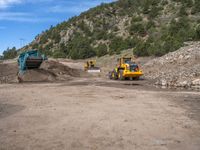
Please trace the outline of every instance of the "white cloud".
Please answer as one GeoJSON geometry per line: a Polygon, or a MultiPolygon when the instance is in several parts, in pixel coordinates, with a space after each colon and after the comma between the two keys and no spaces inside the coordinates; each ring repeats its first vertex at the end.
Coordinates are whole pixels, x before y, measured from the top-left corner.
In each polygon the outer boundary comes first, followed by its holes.
{"type": "Polygon", "coordinates": [[[59,13],[79,13],[87,10],[90,8],[83,6],[65,6],[58,5],[51,7],[47,10],[48,12],[59,13]]]}
{"type": "Polygon", "coordinates": [[[86,11],[91,8],[96,6],[102,3],[102,2],[106,3],[104,2],[112,2],[116,0],[88,0],[77,2],[73,1],[69,0],[71,1],[62,1],[56,5],[51,7],[50,6],[48,10],[47,10],[48,12],[59,13],[80,13],[86,11]]]}
{"type": "Polygon", "coordinates": [[[21,3],[23,1],[21,0],[0,0],[0,10],[2,8],[6,8],[13,4],[21,3]]]}
{"type": "Polygon", "coordinates": [[[0,13],[0,21],[10,21],[25,22],[35,22],[33,23],[39,22],[43,22],[54,21],[54,19],[49,18],[39,17],[35,15],[30,13],[16,12],[2,12],[4,13],[0,13]]]}
{"type": "Polygon", "coordinates": [[[8,21],[27,22],[34,22],[32,23],[41,22],[55,22],[63,20],[58,17],[57,19],[55,16],[56,13],[69,13],[78,15],[78,14],[87,10],[95,6],[96,6],[102,2],[110,2],[115,0],[88,0],[80,1],[82,0],[77,1],[73,0],[59,0],[56,2],[53,0],[0,0],[0,21],[8,21]],[[35,8],[38,4],[37,11],[31,9],[27,11],[23,12],[16,12],[11,9],[7,10],[6,8],[8,8],[16,4],[24,4],[25,2],[27,6],[32,4],[36,6],[34,6],[35,8]],[[40,13],[37,12],[42,12],[40,13]]]}

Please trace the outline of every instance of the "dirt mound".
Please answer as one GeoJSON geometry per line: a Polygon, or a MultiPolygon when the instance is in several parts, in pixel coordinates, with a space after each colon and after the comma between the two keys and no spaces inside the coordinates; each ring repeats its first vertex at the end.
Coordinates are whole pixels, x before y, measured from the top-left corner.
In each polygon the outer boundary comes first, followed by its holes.
{"type": "Polygon", "coordinates": [[[0,76],[0,83],[9,83],[18,82],[18,80],[21,82],[50,82],[63,81],[67,81],[72,79],[76,77],[82,77],[87,75],[86,73],[80,70],[71,68],[58,62],[54,61],[44,61],[41,65],[39,69],[28,70],[27,69],[25,73],[18,78],[17,76],[18,68],[16,63],[10,64],[0,64],[0,71],[1,69],[0,76]]]}
{"type": "Polygon", "coordinates": [[[29,70],[25,71],[27,72],[21,76],[20,75],[20,79],[24,82],[50,82],[61,81],[65,81],[70,80],[76,77],[80,77],[85,76],[85,72],[84,72],[80,70],[71,68],[58,62],[54,61],[44,61],[41,65],[39,69],[29,70]]]}
{"type": "Polygon", "coordinates": [[[0,83],[11,83],[19,81],[17,79],[18,68],[17,63],[10,63],[6,64],[4,63],[0,63],[0,83]]]}
{"type": "Polygon", "coordinates": [[[192,43],[187,43],[188,46],[183,47],[180,49],[174,52],[172,52],[162,57],[154,59],[155,60],[150,61],[144,65],[145,77],[148,79],[152,79],[156,80],[156,84],[164,86],[186,87],[196,86],[200,86],[200,42],[190,42],[192,43]]]}

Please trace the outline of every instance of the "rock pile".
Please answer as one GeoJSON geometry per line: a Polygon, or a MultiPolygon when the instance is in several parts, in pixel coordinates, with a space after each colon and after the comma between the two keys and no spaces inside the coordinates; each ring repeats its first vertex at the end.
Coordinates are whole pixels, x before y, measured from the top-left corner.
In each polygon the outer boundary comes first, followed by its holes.
{"type": "Polygon", "coordinates": [[[155,80],[156,84],[159,85],[165,86],[186,87],[200,87],[200,42],[187,42],[189,43],[184,43],[188,45],[184,47],[183,47],[178,50],[174,52],[169,53],[166,55],[162,57],[158,58],[156,58],[148,62],[144,65],[145,77],[146,78],[155,80]]]}

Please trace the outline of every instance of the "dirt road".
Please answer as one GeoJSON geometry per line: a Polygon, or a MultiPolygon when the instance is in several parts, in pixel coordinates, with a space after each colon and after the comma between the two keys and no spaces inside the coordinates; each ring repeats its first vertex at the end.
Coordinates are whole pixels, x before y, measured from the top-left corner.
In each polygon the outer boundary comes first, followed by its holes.
{"type": "Polygon", "coordinates": [[[188,91],[158,90],[151,87],[144,87],[141,80],[140,82],[132,81],[132,83],[111,81],[99,78],[85,79],[81,79],[74,81],[70,81],[66,83],[16,84],[4,84],[0,85],[0,150],[86,150],[172,150],[200,150],[200,92],[188,91]]]}

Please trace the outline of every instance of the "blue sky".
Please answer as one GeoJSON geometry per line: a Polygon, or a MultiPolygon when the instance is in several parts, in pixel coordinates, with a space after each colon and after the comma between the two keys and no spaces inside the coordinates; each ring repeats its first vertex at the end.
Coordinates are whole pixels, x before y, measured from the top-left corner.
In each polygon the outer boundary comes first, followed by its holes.
{"type": "Polygon", "coordinates": [[[68,19],[73,16],[78,15],[82,12],[85,11],[102,3],[109,3],[115,0],[0,0],[0,55],[6,48],[16,46],[18,49],[22,46],[27,44],[33,40],[36,35],[47,29],[52,25],[55,25],[63,21],[68,19]]]}

